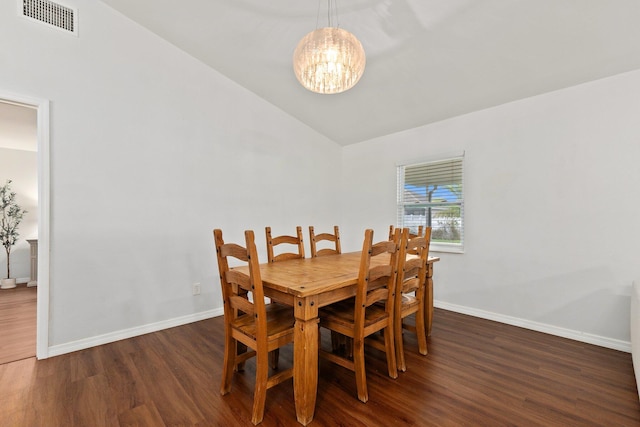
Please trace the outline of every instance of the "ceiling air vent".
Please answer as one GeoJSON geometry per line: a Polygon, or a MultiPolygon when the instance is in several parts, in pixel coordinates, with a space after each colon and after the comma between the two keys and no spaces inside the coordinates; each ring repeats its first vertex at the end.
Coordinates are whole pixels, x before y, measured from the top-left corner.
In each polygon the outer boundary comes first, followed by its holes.
{"type": "Polygon", "coordinates": [[[66,32],[77,36],[77,10],[48,0],[18,0],[19,6],[22,10],[22,16],[29,19],[66,32]]]}

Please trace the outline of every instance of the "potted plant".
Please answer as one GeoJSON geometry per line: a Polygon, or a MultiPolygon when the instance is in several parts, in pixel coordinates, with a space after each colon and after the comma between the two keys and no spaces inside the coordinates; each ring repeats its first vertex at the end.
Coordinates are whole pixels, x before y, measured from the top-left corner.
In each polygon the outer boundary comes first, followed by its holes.
{"type": "Polygon", "coordinates": [[[16,193],[11,190],[11,180],[7,180],[4,186],[0,186],[0,241],[5,249],[7,257],[7,278],[2,280],[0,288],[5,289],[16,287],[16,280],[10,276],[10,255],[12,247],[16,244],[19,236],[18,231],[18,227],[24,215],[27,211],[21,208],[15,201],[16,193]]]}

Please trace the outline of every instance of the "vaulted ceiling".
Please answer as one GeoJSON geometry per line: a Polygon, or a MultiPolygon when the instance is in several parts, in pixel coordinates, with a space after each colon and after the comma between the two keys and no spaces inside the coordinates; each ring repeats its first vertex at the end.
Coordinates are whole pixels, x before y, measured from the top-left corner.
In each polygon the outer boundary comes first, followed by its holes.
{"type": "Polygon", "coordinates": [[[305,34],[326,23],[326,13],[318,13],[321,4],[326,11],[326,0],[248,0],[101,0],[105,3],[341,145],[348,145],[459,115],[640,68],[640,0],[342,0],[338,2],[339,26],[355,34],[361,41],[367,54],[367,65],[362,79],[353,89],[338,95],[321,95],[310,92],[299,85],[292,71],[292,55],[297,43],[305,34]]]}

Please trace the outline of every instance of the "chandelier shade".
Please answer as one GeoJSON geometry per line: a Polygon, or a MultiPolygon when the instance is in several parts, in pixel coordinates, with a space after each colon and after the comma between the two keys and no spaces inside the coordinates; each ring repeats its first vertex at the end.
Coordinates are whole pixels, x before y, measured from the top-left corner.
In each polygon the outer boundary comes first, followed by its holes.
{"type": "Polygon", "coordinates": [[[365,53],[361,43],[353,34],[343,29],[335,27],[327,27],[314,30],[303,37],[296,47],[293,57],[293,68],[298,81],[307,89],[313,92],[324,94],[335,94],[343,92],[353,87],[362,76],[365,68],[366,60],[365,53]]]}

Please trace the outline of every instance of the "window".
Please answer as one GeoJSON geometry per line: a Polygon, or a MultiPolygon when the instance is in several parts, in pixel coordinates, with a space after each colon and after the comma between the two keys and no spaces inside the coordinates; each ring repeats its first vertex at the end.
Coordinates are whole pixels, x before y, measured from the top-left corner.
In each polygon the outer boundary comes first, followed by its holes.
{"type": "Polygon", "coordinates": [[[432,226],[431,249],[436,251],[455,252],[463,252],[464,244],[464,203],[463,180],[463,156],[418,164],[398,166],[398,226],[410,228],[413,233],[417,232],[419,226],[432,226]]]}

